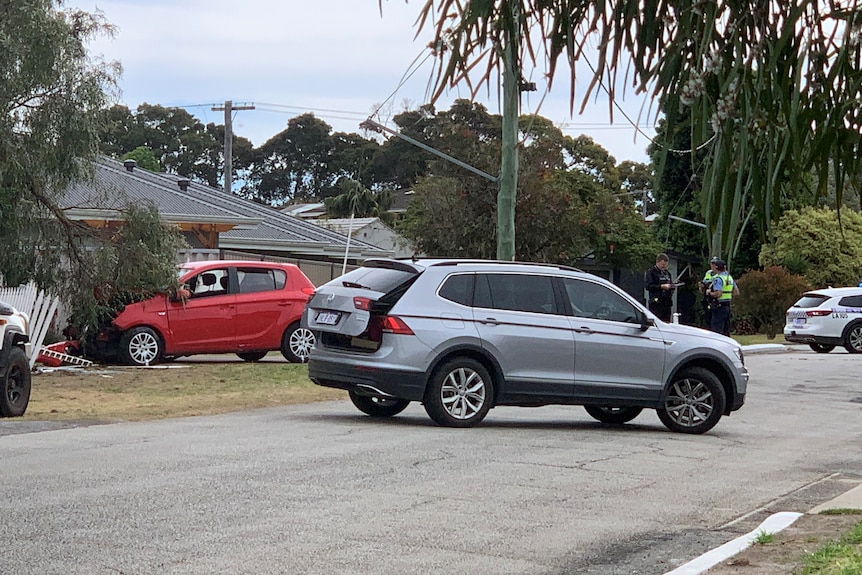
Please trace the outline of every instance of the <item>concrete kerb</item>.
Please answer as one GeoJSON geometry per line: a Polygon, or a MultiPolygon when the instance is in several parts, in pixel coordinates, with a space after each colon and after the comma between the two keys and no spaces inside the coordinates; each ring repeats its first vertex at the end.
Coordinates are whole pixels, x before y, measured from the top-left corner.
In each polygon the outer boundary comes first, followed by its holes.
{"type": "MultiPolygon", "coordinates": [[[[804,513],[790,512],[779,512],[770,516],[752,531],[718,547],[667,573],[664,575],[699,575],[721,562],[726,560],[751,546],[762,533],[776,533],[793,524],[804,513]]],[[[818,514],[826,510],[839,509],[853,509],[862,510],[862,485],[858,485],[846,492],[826,502],[816,506],[806,513],[811,514],[818,514]]]]}

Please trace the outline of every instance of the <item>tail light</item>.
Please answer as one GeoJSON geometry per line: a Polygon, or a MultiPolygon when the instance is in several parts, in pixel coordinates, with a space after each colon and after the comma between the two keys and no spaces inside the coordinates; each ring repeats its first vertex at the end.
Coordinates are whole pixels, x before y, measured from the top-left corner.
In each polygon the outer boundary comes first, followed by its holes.
{"type": "Polygon", "coordinates": [[[372,300],[370,298],[357,296],[353,298],[355,308],[361,310],[366,311],[370,311],[371,309],[372,300]]]}
{"type": "Polygon", "coordinates": [[[315,288],[313,287],[302,287],[300,291],[308,296],[306,303],[309,303],[314,296],[315,294],[315,288]]]}
{"type": "Polygon", "coordinates": [[[410,327],[400,318],[396,316],[386,316],[383,318],[382,329],[383,332],[401,335],[414,335],[414,333],[410,327]]]}
{"type": "Polygon", "coordinates": [[[401,318],[394,316],[385,316],[373,315],[370,319],[367,330],[367,338],[371,341],[379,342],[382,341],[382,333],[388,333],[402,335],[414,335],[414,332],[409,327],[401,318]]]}
{"type": "Polygon", "coordinates": [[[813,310],[807,310],[805,313],[807,317],[821,317],[831,315],[832,311],[828,310],[815,309],[813,310]]]}

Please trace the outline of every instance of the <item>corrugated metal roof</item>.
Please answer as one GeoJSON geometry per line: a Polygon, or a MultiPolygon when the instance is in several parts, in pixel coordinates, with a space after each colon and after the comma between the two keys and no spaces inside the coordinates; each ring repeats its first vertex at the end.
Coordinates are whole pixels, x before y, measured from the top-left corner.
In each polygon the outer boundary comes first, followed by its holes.
{"type": "MultiPolygon", "coordinates": [[[[107,212],[121,210],[129,203],[154,202],[165,221],[181,222],[224,223],[237,226],[220,234],[220,247],[226,249],[283,251],[294,255],[313,254],[342,257],[347,243],[346,235],[310,223],[277,210],[200,183],[190,182],[185,190],[181,189],[178,182],[184,178],[170,174],[150,172],[139,167],[130,172],[119,161],[103,158],[95,163],[95,178],[93,182],[80,182],[69,186],[59,204],[71,218],[92,219],[95,212],[107,212]]],[[[370,244],[352,238],[349,249],[353,257],[378,257],[390,253],[370,244]]]]}
{"type": "Polygon", "coordinates": [[[364,217],[362,218],[353,218],[353,221],[349,218],[335,218],[306,220],[310,222],[337,232],[346,236],[349,229],[351,234],[362,228],[379,220],[377,217],[364,217]]]}

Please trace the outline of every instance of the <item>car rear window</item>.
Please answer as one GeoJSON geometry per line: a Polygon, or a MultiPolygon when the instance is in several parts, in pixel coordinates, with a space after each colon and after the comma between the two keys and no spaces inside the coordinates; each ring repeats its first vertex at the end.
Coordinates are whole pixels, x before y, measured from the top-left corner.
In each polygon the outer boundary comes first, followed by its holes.
{"type": "Polygon", "coordinates": [[[806,294],[799,300],[795,303],[793,307],[804,308],[814,308],[819,306],[830,298],[827,296],[812,294],[806,294]]]}
{"type": "Polygon", "coordinates": [[[409,281],[415,278],[417,274],[400,269],[396,269],[377,267],[360,267],[340,277],[336,280],[343,285],[364,288],[384,293],[388,293],[409,281]]]}

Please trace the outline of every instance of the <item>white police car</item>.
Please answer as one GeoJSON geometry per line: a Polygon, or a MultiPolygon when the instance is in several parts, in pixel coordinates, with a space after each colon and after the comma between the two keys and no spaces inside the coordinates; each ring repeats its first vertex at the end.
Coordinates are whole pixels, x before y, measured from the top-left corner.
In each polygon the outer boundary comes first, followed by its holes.
{"type": "Polygon", "coordinates": [[[806,343],[817,353],[828,353],[838,346],[842,346],[850,353],[862,353],[862,287],[843,287],[814,290],[806,293],[786,312],[786,324],[784,330],[784,336],[787,341],[797,343],[806,343]]]}

